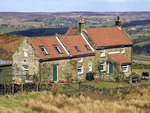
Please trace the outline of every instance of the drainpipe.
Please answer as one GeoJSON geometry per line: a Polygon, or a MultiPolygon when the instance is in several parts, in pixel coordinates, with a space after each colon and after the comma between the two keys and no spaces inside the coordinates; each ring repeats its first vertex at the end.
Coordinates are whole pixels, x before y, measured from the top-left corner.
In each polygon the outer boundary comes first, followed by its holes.
{"type": "Polygon", "coordinates": [[[39,60],[39,73],[38,82],[41,82],[41,60],[39,60]]]}

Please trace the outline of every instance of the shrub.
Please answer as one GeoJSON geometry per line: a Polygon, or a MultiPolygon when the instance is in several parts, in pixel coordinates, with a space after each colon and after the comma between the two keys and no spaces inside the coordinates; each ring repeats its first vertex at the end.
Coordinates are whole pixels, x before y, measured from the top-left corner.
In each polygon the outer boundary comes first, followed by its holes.
{"type": "Polygon", "coordinates": [[[54,95],[61,94],[61,90],[58,86],[56,87],[52,90],[52,94],[54,95]]]}

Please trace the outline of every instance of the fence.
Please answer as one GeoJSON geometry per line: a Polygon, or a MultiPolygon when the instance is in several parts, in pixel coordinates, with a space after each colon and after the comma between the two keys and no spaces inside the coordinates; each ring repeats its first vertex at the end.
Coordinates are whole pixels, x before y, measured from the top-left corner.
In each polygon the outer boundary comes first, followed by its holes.
{"type": "Polygon", "coordinates": [[[123,92],[128,90],[129,89],[133,89],[138,86],[138,87],[142,87],[141,88],[150,86],[150,82],[149,84],[139,84],[135,85],[123,86],[118,87],[104,88],[106,87],[101,88],[97,88],[93,86],[85,84],[81,85],[81,91],[86,92],[97,92],[97,93],[109,95],[111,92],[117,92],[118,91],[123,92]]]}

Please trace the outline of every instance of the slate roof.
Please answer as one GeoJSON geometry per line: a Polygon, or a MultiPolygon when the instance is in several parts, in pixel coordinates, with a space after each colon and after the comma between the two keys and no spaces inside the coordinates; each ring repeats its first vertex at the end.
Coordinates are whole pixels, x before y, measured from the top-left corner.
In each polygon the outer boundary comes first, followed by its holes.
{"type": "Polygon", "coordinates": [[[132,61],[122,54],[120,53],[116,53],[114,54],[110,54],[111,56],[121,63],[132,63],[132,61]]]}
{"type": "Polygon", "coordinates": [[[129,38],[123,31],[124,30],[121,30],[117,27],[110,27],[106,28],[87,28],[86,30],[88,35],[93,41],[97,47],[106,46],[120,45],[129,44],[133,44],[131,40],[129,38]]]}
{"type": "Polygon", "coordinates": [[[41,59],[56,58],[65,57],[69,56],[65,51],[56,38],[57,37],[42,37],[40,38],[29,38],[28,40],[30,41],[34,48],[37,52],[41,59]],[[50,55],[49,56],[45,56],[43,52],[42,51],[39,46],[44,46],[46,50],[47,50],[50,55]],[[58,53],[53,46],[53,45],[57,45],[63,53],[64,54],[58,54],[58,53]]]}
{"type": "Polygon", "coordinates": [[[14,63],[10,61],[0,60],[0,65],[7,65],[12,64],[14,63]]]}
{"type": "Polygon", "coordinates": [[[77,34],[75,33],[79,30],[77,29],[72,29],[66,34],[77,34]]]}
{"type": "Polygon", "coordinates": [[[73,55],[80,55],[94,53],[89,46],[87,47],[89,47],[91,51],[88,51],[85,47],[84,45],[88,45],[85,41],[81,35],[71,35],[67,36],[59,36],[63,42],[69,50],[72,56],[73,55]],[[78,48],[79,48],[81,52],[77,52],[77,51],[74,46],[78,46],[78,48]]]}

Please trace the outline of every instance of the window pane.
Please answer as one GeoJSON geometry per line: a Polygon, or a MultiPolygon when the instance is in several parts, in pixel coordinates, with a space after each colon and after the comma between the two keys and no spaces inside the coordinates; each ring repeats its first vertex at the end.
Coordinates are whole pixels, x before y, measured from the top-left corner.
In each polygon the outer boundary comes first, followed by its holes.
{"type": "Polygon", "coordinates": [[[54,45],[54,47],[59,54],[62,54],[62,52],[58,46],[56,45],[54,45]]]}
{"type": "Polygon", "coordinates": [[[84,45],[87,50],[90,51],[91,51],[89,47],[86,45],[84,45]]]}
{"type": "Polygon", "coordinates": [[[74,46],[77,51],[77,52],[81,52],[77,46],[74,46]]]}

